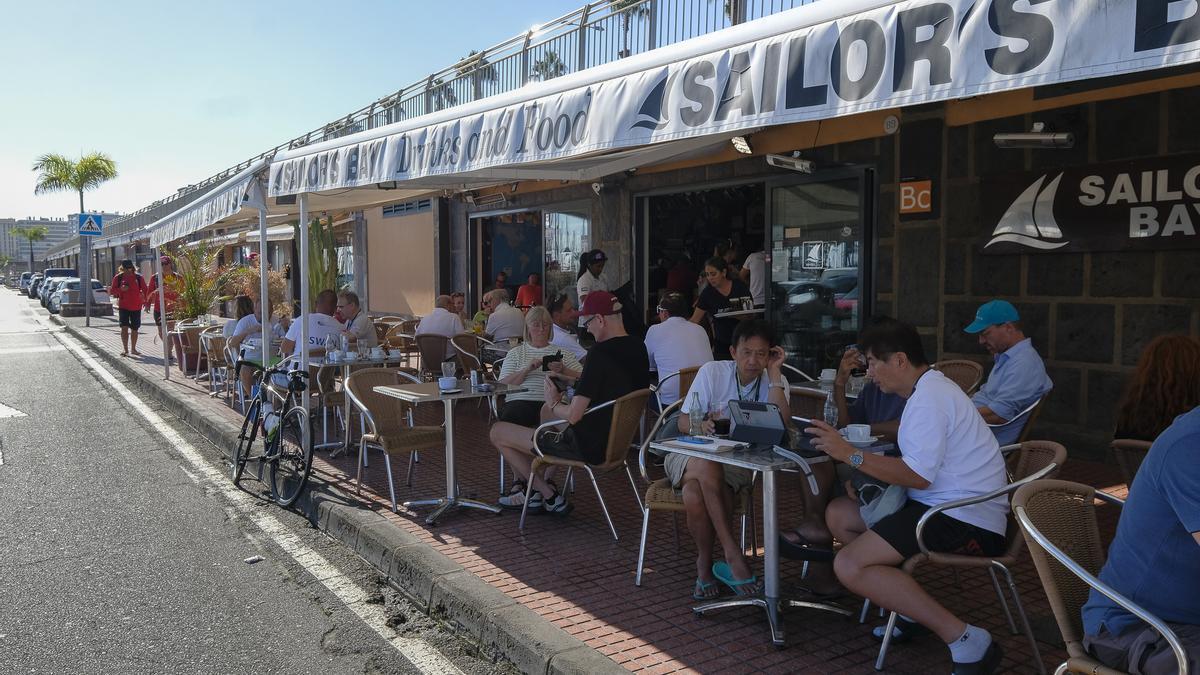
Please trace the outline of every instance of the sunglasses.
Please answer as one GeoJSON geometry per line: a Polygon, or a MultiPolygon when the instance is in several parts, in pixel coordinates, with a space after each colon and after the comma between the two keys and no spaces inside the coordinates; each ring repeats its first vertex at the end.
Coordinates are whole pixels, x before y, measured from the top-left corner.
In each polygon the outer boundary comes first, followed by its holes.
{"type": "Polygon", "coordinates": [[[601,316],[597,314],[584,321],[581,328],[587,329],[590,323],[591,323],[601,316]]]}

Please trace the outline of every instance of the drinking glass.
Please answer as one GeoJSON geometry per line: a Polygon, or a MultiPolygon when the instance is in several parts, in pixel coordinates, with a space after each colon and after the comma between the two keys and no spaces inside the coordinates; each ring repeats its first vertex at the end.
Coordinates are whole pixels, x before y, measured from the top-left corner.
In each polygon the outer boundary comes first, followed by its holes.
{"type": "Polygon", "coordinates": [[[456,364],[451,361],[446,361],[441,364],[441,370],[443,377],[454,377],[456,374],[456,364]]]}
{"type": "Polygon", "coordinates": [[[730,432],[730,423],[727,403],[711,403],[709,406],[709,419],[714,422],[714,434],[719,436],[726,435],[730,432]]]}

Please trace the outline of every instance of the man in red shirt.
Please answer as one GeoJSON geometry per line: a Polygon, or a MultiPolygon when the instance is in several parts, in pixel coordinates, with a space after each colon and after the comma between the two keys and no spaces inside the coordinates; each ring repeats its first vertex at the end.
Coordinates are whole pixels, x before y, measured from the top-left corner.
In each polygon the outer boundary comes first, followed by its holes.
{"type": "Polygon", "coordinates": [[[136,349],[141,322],[141,314],[145,298],[146,285],[141,275],[136,273],[134,263],[127,258],[121,262],[121,270],[112,280],[109,291],[112,297],[118,298],[119,323],[121,328],[121,338],[123,347],[122,356],[127,356],[132,346],[132,354],[137,355],[142,354],[136,349]]]}
{"type": "Polygon", "coordinates": [[[159,297],[158,293],[159,279],[157,275],[152,278],[146,291],[144,305],[145,309],[153,309],[153,313],[155,324],[160,327],[161,333],[162,317],[165,312],[168,316],[174,307],[179,295],[179,288],[182,283],[182,279],[173,269],[173,261],[171,257],[163,254],[160,258],[162,273],[164,280],[163,289],[165,311],[159,305],[159,297]]]}
{"type": "Polygon", "coordinates": [[[532,273],[528,276],[527,283],[519,287],[516,298],[515,306],[524,311],[533,306],[541,305],[543,289],[540,283],[540,274],[536,273],[532,273]]]}

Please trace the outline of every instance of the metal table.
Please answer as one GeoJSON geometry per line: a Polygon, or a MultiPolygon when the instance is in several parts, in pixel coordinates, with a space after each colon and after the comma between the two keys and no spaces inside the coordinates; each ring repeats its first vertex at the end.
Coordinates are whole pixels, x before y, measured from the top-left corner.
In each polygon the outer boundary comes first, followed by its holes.
{"type": "MultiPolygon", "coordinates": [[[[784,645],[784,636],[779,614],[782,607],[804,607],[829,611],[847,616],[851,616],[852,611],[832,604],[783,598],[779,586],[778,527],[776,505],[776,473],[781,470],[796,467],[794,462],[770,450],[737,450],[725,452],[713,452],[702,446],[668,441],[650,443],[651,447],[662,452],[672,452],[756,471],[762,472],[762,512],[764,555],[764,591],[762,597],[741,597],[704,603],[692,608],[698,614],[729,607],[750,606],[762,608],[766,611],[772,642],[777,646],[784,645]]],[[[892,443],[876,442],[866,449],[874,453],[883,453],[896,447],[892,443]]],[[[830,461],[829,455],[802,458],[809,465],[830,461]]],[[[811,479],[811,470],[806,466],[801,468],[811,479]]]]}
{"type": "Polygon", "coordinates": [[[411,404],[439,401],[443,403],[445,416],[446,492],[444,497],[407,501],[402,504],[407,508],[426,506],[437,506],[424,521],[433,526],[441,516],[452,508],[469,507],[499,513],[500,507],[459,496],[455,466],[453,410],[455,401],[460,400],[490,397],[527,391],[525,387],[493,382],[491,391],[480,391],[472,388],[469,380],[458,380],[455,393],[442,393],[436,382],[395,386],[379,386],[374,389],[378,393],[396,398],[411,404]]]}
{"type": "MultiPolygon", "coordinates": [[[[395,365],[401,360],[401,356],[386,356],[379,358],[369,356],[365,357],[358,357],[353,360],[343,358],[336,360],[331,360],[327,358],[317,359],[310,359],[309,366],[317,369],[318,379],[321,369],[338,367],[342,367],[343,384],[350,376],[352,366],[385,366],[390,364],[395,365]]],[[[350,438],[351,405],[349,396],[345,396],[343,415],[345,426],[342,440],[314,445],[314,449],[325,449],[334,448],[331,459],[343,453],[349,452],[350,438]]]]}
{"type": "Polygon", "coordinates": [[[744,318],[765,313],[765,308],[754,308],[756,309],[742,310],[736,310],[714,313],[712,317],[716,319],[733,318],[744,318]]]}

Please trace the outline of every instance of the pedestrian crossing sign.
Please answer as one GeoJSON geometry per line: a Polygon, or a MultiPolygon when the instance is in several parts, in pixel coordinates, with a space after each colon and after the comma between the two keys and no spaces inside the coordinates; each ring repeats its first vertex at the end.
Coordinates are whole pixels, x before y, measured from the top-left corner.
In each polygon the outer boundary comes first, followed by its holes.
{"type": "Polygon", "coordinates": [[[103,234],[103,222],[102,215],[98,214],[86,214],[82,213],[78,215],[78,234],[81,236],[98,236],[103,234]]]}

